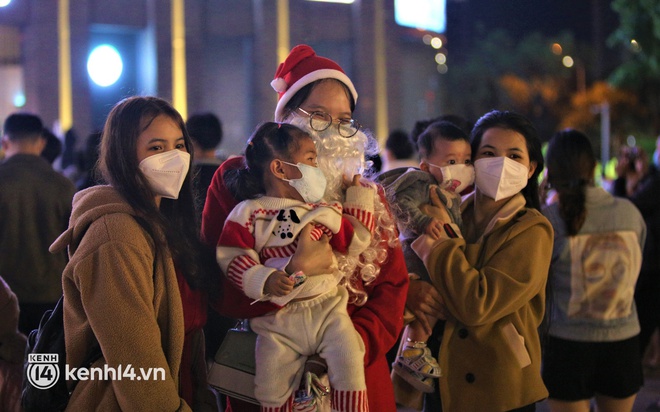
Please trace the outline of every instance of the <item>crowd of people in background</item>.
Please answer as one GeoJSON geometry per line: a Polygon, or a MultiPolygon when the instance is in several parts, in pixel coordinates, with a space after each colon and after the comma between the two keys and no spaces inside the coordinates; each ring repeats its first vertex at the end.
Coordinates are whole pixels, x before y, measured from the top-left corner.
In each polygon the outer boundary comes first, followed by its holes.
{"type": "MultiPolygon", "coordinates": [[[[165,372],[162,380],[79,381],[70,394],[68,410],[321,411],[395,412],[398,406],[427,411],[532,411],[546,398],[551,411],[589,411],[593,402],[600,411],[630,411],[643,382],[643,357],[655,349],[660,321],[660,137],[652,157],[638,147],[622,147],[616,168],[617,178],[607,190],[596,183],[597,161],[588,136],[572,128],[541,137],[530,120],[514,112],[493,109],[474,122],[449,114],[430,119],[416,119],[410,131],[392,130],[380,151],[375,135],[352,117],[358,101],[357,89],[341,67],[305,45],[297,45],[277,68],[271,85],[279,96],[273,121],[259,123],[240,154],[222,153],[223,130],[220,118],[212,112],[198,112],[184,119],[169,102],[158,97],[130,96],[114,105],[103,128],[78,143],[73,129],[60,139],[35,114],[18,112],[4,119],[0,168],[0,410],[20,411],[26,337],[63,295],[66,364],[80,367],[94,347],[102,352],[88,367],[160,368],[165,372]],[[207,381],[207,371],[230,328],[245,318],[257,335],[254,401],[222,394],[207,381]],[[542,141],[549,141],[543,156],[542,141]]],[[[660,400],[648,408],[660,411],[660,400]]]]}

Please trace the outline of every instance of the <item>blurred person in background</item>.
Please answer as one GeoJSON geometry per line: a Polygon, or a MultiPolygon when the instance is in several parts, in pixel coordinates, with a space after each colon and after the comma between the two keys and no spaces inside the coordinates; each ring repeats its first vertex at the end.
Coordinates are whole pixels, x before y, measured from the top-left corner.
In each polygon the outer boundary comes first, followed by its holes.
{"type": "Polygon", "coordinates": [[[77,190],[82,190],[100,183],[101,178],[98,173],[96,166],[99,156],[99,148],[101,140],[102,131],[94,131],[86,138],[84,150],[79,155],[79,159],[80,175],[76,183],[77,190]]]}
{"type": "MultiPolygon", "coordinates": [[[[208,188],[217,169],[226,158],[224,156],[218,157],[218,150],[223,138],[222,122],[216,115],[210,112],[200,112],[190,116],[186,122],[186,126],[194,148],[195,157],[193,163],[193,191],[195,198],[195,208],[199,225],[201,222],[201,217],[207,195],[208,188]]],[[[208,308],[208,319],[204,328],[206,343],[206,355],[211,359],[216,353],[228,330],[238,323],[236,319],[220,315],[215,310],[208,308]]]]}
{"type": "Polygon", "coordinates": [[[382,156],[382,166],[381,171],[383,172],[402,167],[418,167],[419,163],[415,157],[415,149],[407,133],[402,130],[398,129],[391,132],[386,140],[385,149],[382,156]]]}
{"type": "MultiPolygon", "coordinates": [[[[616,196],[627,197],[639,209],[647,225],[647,238],[643,253],[642,266],[636,290],[636,300],[641,330],[640,335],[640,353],[643,354],[655,329],[660,327],[660,172],[655,164],[650,165],[647,156],[641,148],[624,147],[621,152],[616,169],[617,177],[612,188],[612,193],[616,196]]],[[[657,158],[657,148],[653,157],[657,158]]]]}
{"type": "Polygon", "coordinates": [[[548,184],[557,192],[557,201],[542,210],[553,226],[555,237],[549,276],[551,294],[547,314],[549,328],[543,355],[543,378],[549,392],[549,405],[552,412],[588,412],[593,397],[599,411],[623,412],[632,410],[636,395],[643,383],[638,337],[640,329],[634,298],[634,291],[641,264],[646,227],[642,216],[630,201],[613,196],[594,184],[596,160],[589,138],[579,131],[569,129],[555,134],[550,140],[547,152],[548,184]]]}
{"type": "Polygon", "coordinates": [[[43,134],[46,140],[46,144],[41,154],[42,158],[43,156],[52,166],[55,161],[62,153],[62,143],[57,136],[53,133],[47,128],[43,128],[43,134]]]}
{"type": "Polygon", "coordinates": [[[14,113],[5,120],[2,144],[6,157],[0,165],[0,251],[0,276],[4,278],[18,298],[20,307],[19,330],[26,334],[37,328],[44,312],[53,308],[62,294],[61,275],[67,261],[65,250],[52,255],[48,250],[50,244],[66,229],[71,211],[71,202],[76,189],[69,180],[54,170],[41,154],[46,144],[42,122],[37,115],[26,113],[14,113]]]}
{"type": "Polygon", "coordinates": [[[206,200],[207,190],[215,172],[220,165],[227,158],[223,157],[218,157],[216,151],[222,141],[223,135],[223,130],[221,121],[214,113],[207,112],[205,113],[197,113],[190,116],[186,122],[186,127],[193,143],[195,158],[193,166],[193,185],[195,196],[195,205],[199,221],[201,221],[201,214],[206,200]]]}
{"type": "MultiPolygon", "coordinates": [[[[616,166],[617,177],[612,187],[612,193],[616,196],[626,197],[638,208],[644,218],[647,228],[646,242],[643,251],[642,265],[635,292],[635,298],[641,331],[639,337],[640,353],[643,357],[647,349],[652,353],[657,347],[648,347],[653,343],[652,336],[660,327],[660,153],[660,136],[656,141],[656,148],[653,154],[651,164],[643,150],[639,148],[623,147],[616,166]]],[[[660,410],[660,399],[649,406],[649,410],[660,410]]]]}

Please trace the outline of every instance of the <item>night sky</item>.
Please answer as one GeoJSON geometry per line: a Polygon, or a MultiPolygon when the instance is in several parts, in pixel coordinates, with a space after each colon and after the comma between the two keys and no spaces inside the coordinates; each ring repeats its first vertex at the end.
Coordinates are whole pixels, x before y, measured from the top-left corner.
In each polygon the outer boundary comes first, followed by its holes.
{"type": "Polygon", "coordinates": [[[548,36],[556,35],[566,30],[572,31],[578,41],[592,42],[594,38],[594,17],[592,8],[595,1],[598,5],[602,19],[602,41],[617,27],[618,23],[617,15],[610,9],[610,0],[454,0],[447,0],[447,17],[448,21],[447,34],[450,44],[461,47],[469,46],[470,42],[474,41],[477,35],[475,28],[477,22],[481,22],[486,29],[504,28],[513,36],[518,37],[537,30],[548,36]]]}

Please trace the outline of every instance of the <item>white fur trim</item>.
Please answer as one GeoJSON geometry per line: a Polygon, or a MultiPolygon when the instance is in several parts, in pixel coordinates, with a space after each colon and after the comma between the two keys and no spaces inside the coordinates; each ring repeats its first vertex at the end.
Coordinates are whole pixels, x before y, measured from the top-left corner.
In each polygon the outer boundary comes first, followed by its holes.
{"type": "Polygon", "coordinates": [[[282,112],[287,102],[303,87],[317,80],[329,78],[337,79],[346,85],[349,89],[355,102],[357,102],[358,94],[353,84],[348,76],[339,70],[331,69],[320,69],[307,74],[292,85],[289,88],[282,96],[277,103],[274,120],[280,122],[285,120],[282,117],[282,112]]]}
{"type": "Polygon", "coordinates": [[[285,92],[288,86],[283,78],[279,77],[271,81],[270,85],[276,92],[281,93],[285,92]]]}

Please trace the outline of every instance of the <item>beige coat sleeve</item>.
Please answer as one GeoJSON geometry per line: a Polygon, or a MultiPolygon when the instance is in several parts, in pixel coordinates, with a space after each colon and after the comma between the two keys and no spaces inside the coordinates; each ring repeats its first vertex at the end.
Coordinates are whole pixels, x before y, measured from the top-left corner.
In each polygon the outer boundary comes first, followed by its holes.
{"type": "Polygon", "coordinates": [[[26,337],[18,331],[18,327],[19,309],[17,297],[11,290],[6,282],[0,276],[0,359],[8,361],[12,363],[23,363],[26,341],[26,337]]]}

